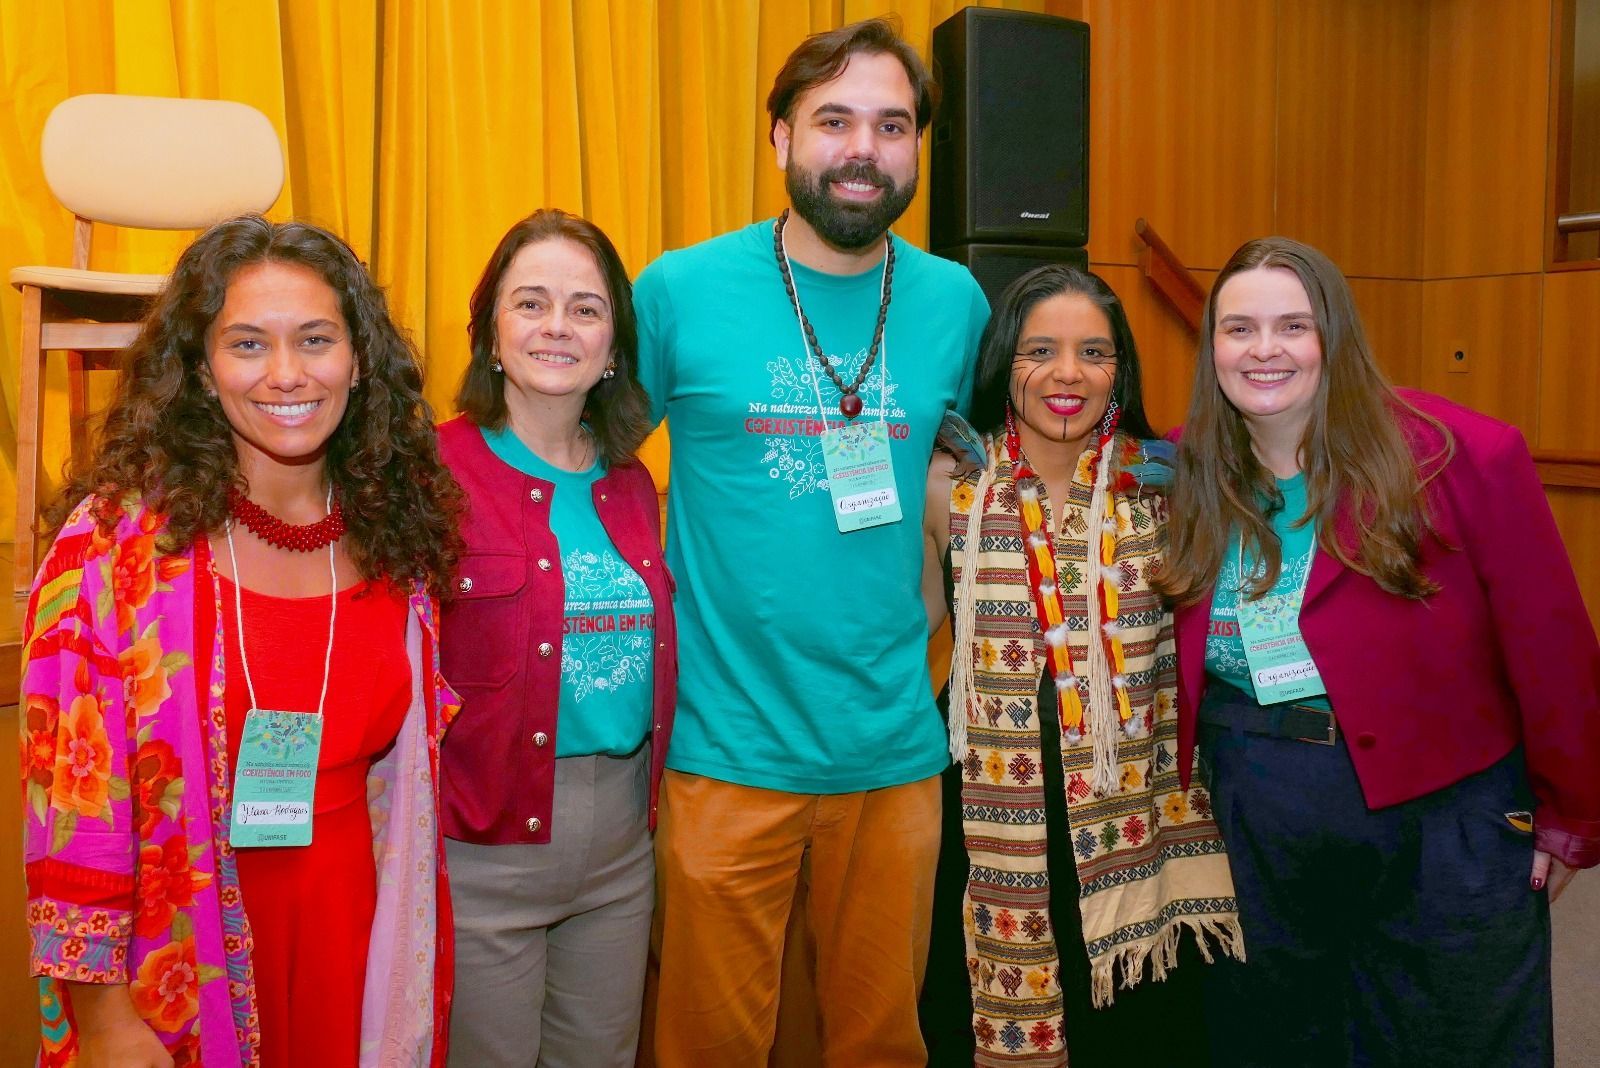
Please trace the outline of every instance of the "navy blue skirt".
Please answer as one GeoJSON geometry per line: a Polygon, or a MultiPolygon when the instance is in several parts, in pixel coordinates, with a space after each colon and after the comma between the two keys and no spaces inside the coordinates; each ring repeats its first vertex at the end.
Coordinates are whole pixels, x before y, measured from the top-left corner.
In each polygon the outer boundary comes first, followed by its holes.
{"type": "Polygon", "coordinates": [[[1229,854],[1249,962],[1206,968],[1206,1008],[1214,1063],[1235,1066],[1449,1066],[1453,1068],[1545,1068],[1553,1063],[1549,914],[1547,892],[1529,890],[1534,841],[1522,817],[1535,806],[1520,750],[1445,789],[1390,808],[1368,809],[1342,736],[1333,746],[1248,733],[1229,723],[1231,714],[1261,707],[1237,689],[1211,680],[1200,718],[1200,765],[1229,854]]]}

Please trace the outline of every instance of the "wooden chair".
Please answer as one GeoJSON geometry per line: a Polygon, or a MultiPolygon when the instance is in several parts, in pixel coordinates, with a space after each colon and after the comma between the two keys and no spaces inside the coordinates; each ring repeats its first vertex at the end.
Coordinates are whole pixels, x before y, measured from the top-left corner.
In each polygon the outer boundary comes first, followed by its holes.
{"type": "Polygon", "coordinates": [[[246,104],[224,101],[95,94],[68,98],[53,110],[44,127],[40,152],[46,181],[54,197],[77,218],[71,266],[25,266],[12,269],[9,281],[22,292],[17,468],[15,591],[24,594],[31,584],[38,556],[38,499],[44,483],[41,465],[43,382],[47,351],[67,353],[70,448],[75,461],[88,454],[86,370],[116,366],[116,355],[136,338],[147,307],[166,281],[163,275],[123,274],[89,270],[93,222],[161,231],[199,229],[240,213],[265,211],[276,201],[284,182],[284,159],[277,133],[265,115],[246,104]]]}

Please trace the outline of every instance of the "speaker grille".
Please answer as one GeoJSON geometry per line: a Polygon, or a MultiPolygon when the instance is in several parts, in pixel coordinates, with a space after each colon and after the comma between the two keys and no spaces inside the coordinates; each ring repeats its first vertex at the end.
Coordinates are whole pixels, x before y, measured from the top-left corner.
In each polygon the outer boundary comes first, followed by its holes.
{"type": "Polygon", "coordinates": [[[963,242],[1032,242],[1057,245],[1084,245],[1088,235],[1088,26],[1082,22],[1023,12],[966,8],[934,29],[934,60],[946,88],[945,104],[934,126],[931,173],[931,235],[934,246],[946,247],[963,242]]]}
{"type": "Polygon", "coordinates": [[[974,244],[965,244],[939,250],[936,254],[963,264],[970,270],[993,308],[1005,290],[1017,278],[1035,268],[1050,264],[1066,264],[1088,270],[1087,250],[1080,247],[1069,247],[974,244]]]}
{"type": "Polygon", "coordinates": [[[1018,237],[1042,234],[1063,244],[1086,244],[1083,149],[1085,125],[1082,102],[1086,100],[1084,66],[1074,62],[1076,38],[1069,23],[1001,21],[976,37],[976,67],[987,76],[975,81],[977,99],[972,114],[975,170],[980,179],[974,183],[976,232],[983,235],[1011,232],[1018,237]]]}

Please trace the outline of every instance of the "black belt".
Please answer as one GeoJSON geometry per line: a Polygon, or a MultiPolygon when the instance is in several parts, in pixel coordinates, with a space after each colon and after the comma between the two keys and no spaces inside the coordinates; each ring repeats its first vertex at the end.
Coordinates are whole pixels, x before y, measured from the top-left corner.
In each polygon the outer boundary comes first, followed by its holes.
{"type": "Polygon", "coordinates": [[[1330,746],[1335,745],[1338,739],[1337,721],[1332,711],[1299,704],[1264,706],[1236,687],[1211,679],[1198,715],[1199,723],[1230,729],[1241,730],[1245,733],[1301,741],[1330,746]]]}

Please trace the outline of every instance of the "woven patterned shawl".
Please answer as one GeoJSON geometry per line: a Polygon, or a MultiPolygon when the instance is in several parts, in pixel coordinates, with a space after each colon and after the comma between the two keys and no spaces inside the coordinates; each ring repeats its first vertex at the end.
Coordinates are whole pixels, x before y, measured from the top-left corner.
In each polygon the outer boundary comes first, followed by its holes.
{"type": "MultiPolygon", "coordinates": [[[[962,808],[970,866],[964,909],[969,976],[973,991],[976,1065],[1064,1065],[1066,1056],[1059,956],[1050,922],[1042,759],[1037,695],[1047,658],[1030,593],[1016,486],[1002,448],[990,442],[990,472],[956,481],[951,492],[951,556],[957,593],[952,613],[975,613],[971,642],[953,655],[971,657],[972,699],[966,710],[962,808]],[[960,603],[973,508],[981,512],[970,603],[960,603]],[[978,483],[990,483],[985,502],[975,501],[978,483]]],[[[1125,988],[1138,982],[1148,961],[1157,980],[1175,963],[1180,934],[1188,926],[1207,961],[1211,959],[1208,935],[1228,954],[1242,959],[1244,950],[1226,856],[1203,788],[1180,789],[1176,754],[1175,657],[1171,618],[1147,583],[1160,560],[1165,506],[1159,498],[1113,494],[1104,511],[1116,521],[1119,612],[1134,719],[1146,726],[1118,744],[1119,789],[1102,798],[1092,789],[1093,739],[1089,734],[1060,753],[1095,1005],[1110,1004],[1118,972],[1125,988]]],[[[1086,585],[1092,580],[1086,536],[1094,489],[1086,450],[1069,491],[1064,520],[1048,503],[1075,664],[1087,660],[1086,585]]],[[[1138,453],[1137,442],[1119,434],[1112,445],[1115,470],[1138,453]]]]}

